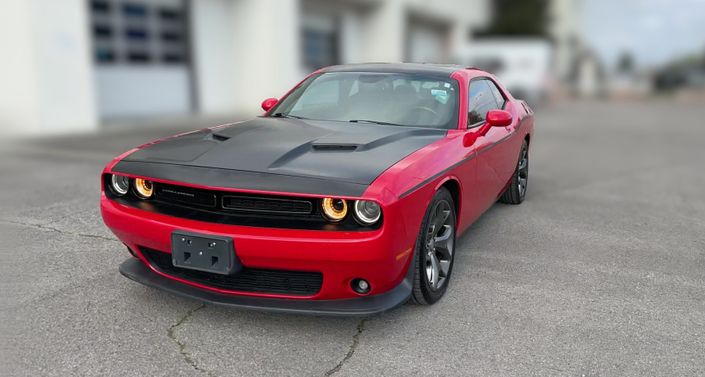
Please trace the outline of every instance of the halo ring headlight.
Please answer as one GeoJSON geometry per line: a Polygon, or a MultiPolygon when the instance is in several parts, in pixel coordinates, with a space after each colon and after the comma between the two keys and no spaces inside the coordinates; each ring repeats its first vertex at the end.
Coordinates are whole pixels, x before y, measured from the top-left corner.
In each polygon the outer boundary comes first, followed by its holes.
{"type": "Polygon", "coordinates": [[[120,175],[112,174],[110,179],[112,191],[117,195],[122,196],[128,193],[130,186],[130,181],[128,177],[120,175]]]}
{"type": "Polygon", "coordinates": [[[324,215],[329,221],[336,222],[342,221],[346,216],[348,212],[348,208],[347,203],[344,199],[332,198],[324,198],[321,204],[322,210],[324,215]]]}
{"type": "Polygon", "coordinates": [[[354,204],[354,211],[355,219],[362,225],[367,225],[367,226],[375,224],[380,219],[381,215],[381,208],[378,203],[373,201],[363,200],[356,200],[354,204]]]}
{"type": "Polygon", "coordinates": [[[154,187],[151,181],[140,178],[136,178],[134,181],[135,192],[136,192],[138,196],[144,199],[149,199],[153,195],[154,191],[154,187]]]}

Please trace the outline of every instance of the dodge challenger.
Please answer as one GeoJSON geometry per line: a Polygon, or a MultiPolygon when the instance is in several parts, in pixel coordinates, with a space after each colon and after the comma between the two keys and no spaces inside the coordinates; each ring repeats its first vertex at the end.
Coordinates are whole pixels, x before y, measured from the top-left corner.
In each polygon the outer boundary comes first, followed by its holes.
{"type": "Polygon", "coordinates": [[[533,129],[533,110],[524,102],[513,97],[494,76],[478,69],[446,65],[377,63],[327,67],[311,74],[281,98],[262,101],[263,115],[252,120],[217,126],[161,139],[130,150],[107,164],[102,174],[101,212],[105,223],[126,246],[132,256],[120,265],[120,273],[134,281],[178,295],[217,305],[289,312],[334,315],[364,315],[388,310],[408,301],[423,305],[434,304],[445,294],[450,284],[458,236],[497,201],[517,205],[524,200],[527,188],[529,153],[533,129]]]}

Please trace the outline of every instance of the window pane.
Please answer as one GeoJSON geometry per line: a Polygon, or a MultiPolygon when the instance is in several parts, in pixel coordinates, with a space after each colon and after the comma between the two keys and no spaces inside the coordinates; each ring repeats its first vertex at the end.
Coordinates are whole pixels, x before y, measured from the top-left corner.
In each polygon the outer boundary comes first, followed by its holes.
{"type": "Polygon", "coordinates": [[[139,18],[144,18],[147,14],[147,8],[143,5],[132,3],[127,3],[123,5],[123,14],[128,17],[139,18]]]}
{"type": "Polygon", "coordinates": [[[475,125],[481,122],[484,122],[486,118],[486,113],[490,110],[498,108],[494,95],[489,85],[487,80],[476,80],[471,83],[469,88],[468,121],[468,126],[475,125]]]}
{"type": "Polygon", "coordinates": [[[141,65],[153,64],[174,65],[187,65],[191,62],[187,43],[189,38],[187,23],[186,10],[180,5],[159,6],[157,1],[141,0],[88,0],[90,5],[92,20],[91,25],[92,29],[94,61],[98,64],[141,65]]]}
{"type": "Polygon", "coordinates": [[[278,105],[274,112],[311,119],[348,122],[352,120],[380,122],[406,126],[451,129],[457,127],[457,109],[458,105],[457,82],[447,77],[423,75],[419,74],[339,72],[322,74],[309,79],[302,86],[297,88],[278,105]]]}
{"type": "Polygon", "coordinates": [[[96,62],[101,63],[111,63],[115,61],[115,55],[113,51],[107,48],[96,48],[95,53],[95,58],[96,62]]]}
{"type": "Polygon", "coordinates": [[[149,34],[148,33],[145,29],[141,28],[129,28],[125,31],[125,35],[127,39],[127,40],[131,41],[140,42],[145,41],[149,38],[149,34]]]}
{"type": "Polygon", "coordinates": [[[340,81],[330,81],[323,82],[318,85],[313,86],[303,94],[294,109],[295,111],[298,110],[305,109],[312,106],[329,105],[338,104],[339,100],[340,81]]]}
{"type": "Polygon", "coordinates": [[[498,109],[503,109],[505,104],[505,100],[501,92],[494,82],[488,80],[487,82],[491,89],[495,98],[496,104],[497,102],[498,109]]]}
{"type": "Polygon", "coordinates": [[[174,43],[182,41],[182,37],[181,33],[173,31],[164,31],[161,33],[161,37],[162,41],[167,42],[174,42],[174,43]]]}
{"type": "Polygon", "coordinates": [[[112,37],[112,29],[111,27],[107,25],[98,24],[93,26],[93,33],[96,38],[108,38],[112,37]]]}
{"type": "Polygon", "coordinates": [[[309,69],[314,70],[326,66],[334,65],[339,63],[339,50],[337,33],[332,31],[325,31],[309,29],[304,29],[302,34],[303,40],[303,53],[304,63],[309,69]]]}
{"type": "Polygon", "coordinates": [[[110,12],[111,10],[111,4],[109,3],[105,0],[92,0],[91,3],[91,9],[94,14],[106,14],[110,12]]]}
{"type": "Polygon", "coordinates": [[[179,21],[181,18],[181,13],[179,10],[175,9],[166,8],[162,8],[159,12],[160,18],[164,20],[179,21]]]}
{"type": "Polygon", "coordinates": [[[175,53],[171,52],[173,53],[165,53],[162,57],[163,62],[170,64],[184,63],[185,59],[183,55],[179,53],[175,53]]]}
{"type": "Polygon", "coordinates": [[[129,62],[136,63],[148,63],[151,59],[150,60],[150,55],[145,51],[129,51],[127,57],[129,62]]]}

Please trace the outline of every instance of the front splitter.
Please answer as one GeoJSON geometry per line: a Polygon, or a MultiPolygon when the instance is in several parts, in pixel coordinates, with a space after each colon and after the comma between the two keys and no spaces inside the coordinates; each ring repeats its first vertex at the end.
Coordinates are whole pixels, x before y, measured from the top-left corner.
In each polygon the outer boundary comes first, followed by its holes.
{"type": "Polygon", "coordinates": [[[412,292],[412,283],[409,273],[399,285],[387,292],[381,294],[356,298],[335,300],[311,300],[285,299],[245,296],[224,294],[199,288],[170,279],[154,272],[142,262],[135,258],[130,258],[120,265],[120,273],[130,279],[150,287],[160,289],[179,296],[203,302],[207,304],[233,308],[301,314],[335,316],[365,316],[380,313],[394,308],[405,303],[409,298],[412,292]]]}

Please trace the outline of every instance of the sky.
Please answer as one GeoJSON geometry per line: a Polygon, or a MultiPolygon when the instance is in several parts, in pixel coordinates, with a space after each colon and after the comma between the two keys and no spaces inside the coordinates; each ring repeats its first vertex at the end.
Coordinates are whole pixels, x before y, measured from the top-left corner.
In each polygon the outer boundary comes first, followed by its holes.
{"type": "Polygon", "coordinates": [[[584,0],[584,21],[585,35],[588,42],[607,65],[611,69],[623,51],[630,51],[635,58],[637,65],[644,67],[655,67],[678,56],[693,53],[697,53],[705,56],[705,0],[584,0]]]}

